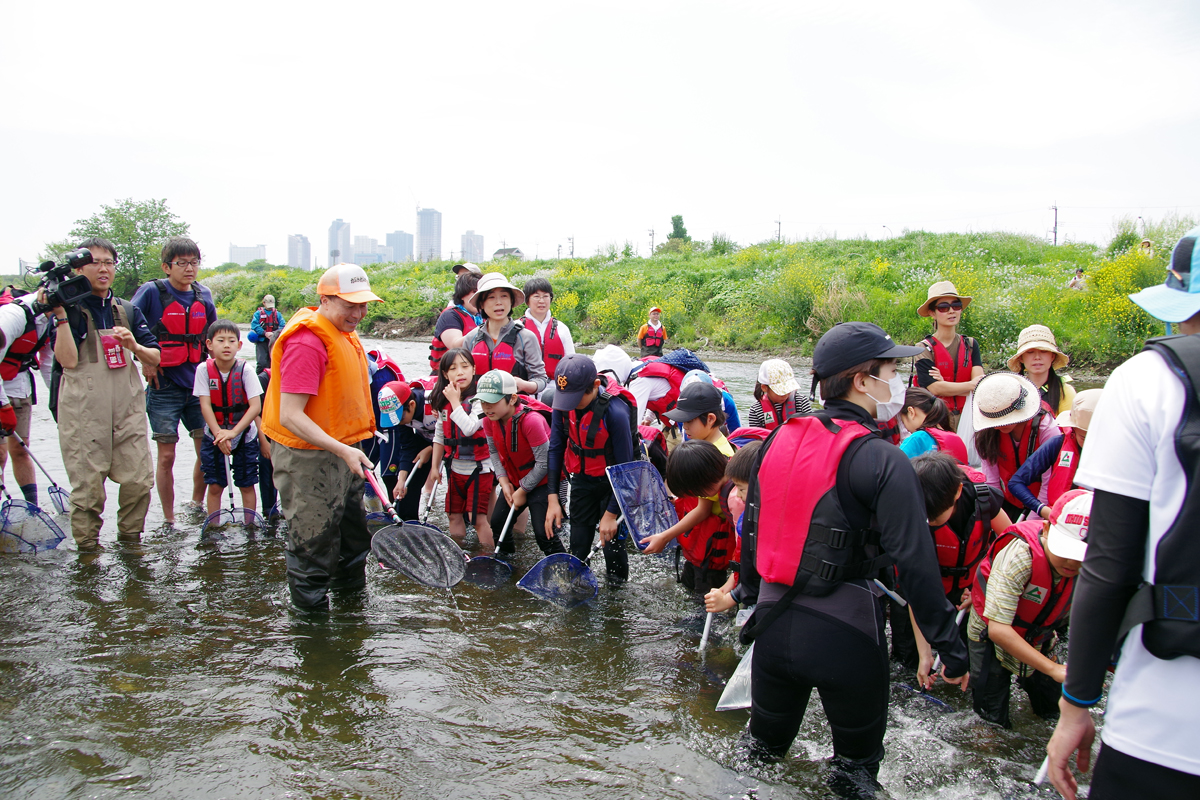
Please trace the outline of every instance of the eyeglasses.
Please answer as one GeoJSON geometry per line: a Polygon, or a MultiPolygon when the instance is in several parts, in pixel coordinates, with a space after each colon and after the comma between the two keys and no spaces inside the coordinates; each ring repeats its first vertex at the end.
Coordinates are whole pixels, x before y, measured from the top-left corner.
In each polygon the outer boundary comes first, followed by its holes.
{"type": "Polygon", "coordinates": [[[114,267],[117,262],[111,259],[107,259],[105,260],[94,260],[90,262],[98,266],[105,267],[114,267]]]}
{"type": "Polygon", "coordinates": [[[198,268],[202,265],[200,260],[186,261],[180,261],[176,261],[170,262],[172,266],[182,268],[198,268]]]}
{"type": "Polygon", "coordinates": [[[942,302],[935,305],[934,308],[938,311],[944,313],[954,310],[957,311],[963,309],[963,304],[961,300],[955,300],[951,302],[942,302]]]}

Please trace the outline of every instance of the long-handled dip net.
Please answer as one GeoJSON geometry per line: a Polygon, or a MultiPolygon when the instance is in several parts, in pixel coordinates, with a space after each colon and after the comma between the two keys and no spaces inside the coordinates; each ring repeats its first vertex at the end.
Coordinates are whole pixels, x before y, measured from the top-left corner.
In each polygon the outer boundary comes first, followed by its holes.
{"type": "Polygon", "coordinates": [[[20,435],[14,432],[13,435],[22,446],[26,452],[46,477],[50,483],[48,494],[57,514],[64,514],[68,512],[70,497],[69,493],[57,484],[47,470],[35,456],[20,435]]]}
{"type": "Polygon", "coordinates": [[[64,533],[51,517],[35,505],[24,500],[14,500],[6,488],[0,483],[0,489],[3,493],[4,500],[0,507],[0,552],[17,553],[35,553],[56,548],[65,537],[64,533]]]}
{"type": "Polygon", "coordinates": [[[221,535],[233,529],[243,529],[249,532],[264,530],[267,526],[262,516],[252,509],[237,507],[234,500],[233,457],[231,453],[225,460],[227,471],[227,483],[229,490],[229,508],[212,512],[206,519],[201,531],[201,539],[221,535]]]}
{"type": "Polygon", "coordinates": [[[379,487],[373,472],[367,470],[366,475],[383,502],[394,523],[377,531],[372,537],[371,548],[381,567],[397,571],[416,582],[429,587],[449,589],[460,582],[465,575],[467,559],[466,555],[455,541],[435,527],[416,522],[403,522],[379,487]]]}
{"type": "MultiPolygon", "coordinates": [[[[669,496],[661,476],[651,463],[643,461],[633,461],[606,467],[606,473],[611,484],[625,524],[639,550],[645,550],[647,537],[660,533],[678,523],[679,517],[676,509],[669,496]]],[[[678,542],[674,540],[666,546],[668,550],[679,547],[678,542]]]]}

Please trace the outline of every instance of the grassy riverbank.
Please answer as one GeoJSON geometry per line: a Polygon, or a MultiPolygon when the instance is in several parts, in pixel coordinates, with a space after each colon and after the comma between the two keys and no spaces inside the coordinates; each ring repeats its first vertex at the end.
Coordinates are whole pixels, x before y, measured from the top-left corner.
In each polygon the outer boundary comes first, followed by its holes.
{"type": "MultiPolygon", "coordinates": [[[[648,258],[624,255],[615,250],[589,258],[484,264],[484,270],[502,270],[518,286],[534,275],[549,277],[556,291],[554,314],[569,324],[579,343],[631,343],[649,305],[659,305],[673,345],[743,351],[809,353],[818,336],[836,322],[855,319],[876,321],[898,341],[914,342],[929,332],[929,323],[915,314],[931,282],[948,280],[975,299],[965,316],[963,332],[979,338],[986,363],[997,368],[1013,352],[1019,329],[1034,322],[1050,325],[1077,365],[1113,365],[1139,349],[1144,338],[1162,333],[1162,327],[1127,300],[1127,294],[1162,281],[1171,246],[1190,221],[1184,220],[1163,227],[1153,256],[1146,256],[1117,239],[1105,250],[1089,244],[1050,245],[1036,238],[1008,233],[944,234],[913,232],[887,240],[828,239],[789,243],[768,242],[736,250],[723,240],[714,245],[696,244],[648,258]],[[1064,289],[1077,266],[1085,268],[1087,291],[1064,289]]],[[[453,278],[448,262],[367,266],[373,288],[386,302],[372,305],[364,328],[376,335],[426,336],[450,294],[453,278]]],[[[211,289],[223,315],[247,321],[264,294],[273,293],[286,313],[315,301],[315,274],[277,268],[264,270],[206,271],[200,279],[211,289]]]]}

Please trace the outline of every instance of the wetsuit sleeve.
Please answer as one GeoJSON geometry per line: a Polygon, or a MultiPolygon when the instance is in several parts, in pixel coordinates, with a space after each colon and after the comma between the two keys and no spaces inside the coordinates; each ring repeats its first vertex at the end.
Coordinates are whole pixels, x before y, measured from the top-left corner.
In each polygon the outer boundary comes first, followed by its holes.
{"type": "MultiPolygon", "coordinates": [[[[607,407],[604,421],[609,435],[609,440],[612,444],[612,459],[609,466],[634,461],[634,456],[630,423],[630,413],[626,410],[629,406],[623,398],[614,397],[607,407]]],[[[621,514],[619,505],[614,494],[610,500],[607,510],[612,513],[617,515],[621,514]]]]}
{"type": "Polygon", "coordinates": [[[567,420],[564,413],[556,410],[552,412],[548,459],[548,470],[551,493],[556,493],[562,481],[563,460],[567,439],[565,425],[567,420]]]}
{"type": "Polygon", "coordinates": [[[1116,636],[1129,601],[1142,581],[1150,515],[1149,501],[1096,489],[1094,495],[1087,551],[1076,586],[1072,604],[1066,680],[1062,694],[1068,702],[1085,707],[1094,705],[1101,699],[1105,673],[1116,647],[1116,636]]]}
{"type": "Polygon", "coordinates": [[[1064,436],[1060,434],[1046,441],[1026,460],[1009,481],[1008,489],[1032,515],[1037,515],[1042,503],[1028,490],[1028,484],[1039,480],[1046,471],[1052,467],[1062,448],[1064,436]]]}
{"type": "Polygon", "coordinates": [[[945,597],[933,541],[930,535],[920,482],[907,457],[896,447],[880,439],[872,439],[860,447],[847,471],[851,495],[874,513],[882,547],[897,563],[901,578],[902,594],[909,603],[921,630],[934,649],[942,656],[949,677],[957,677],[966,673],[969,667],[966,646],[962,641],[955,620],[955,609],[945,597]]]}
{"type": "Polygon", "coordinates": [[[535,383],[537,387],[536,394],[540,394],[545,388],[548,382],[543,355],[536,336],[531,330],[523,329],[519,337],[520,349],[520,361],[525,366],[527,373],[527,379],[535,383]]]}

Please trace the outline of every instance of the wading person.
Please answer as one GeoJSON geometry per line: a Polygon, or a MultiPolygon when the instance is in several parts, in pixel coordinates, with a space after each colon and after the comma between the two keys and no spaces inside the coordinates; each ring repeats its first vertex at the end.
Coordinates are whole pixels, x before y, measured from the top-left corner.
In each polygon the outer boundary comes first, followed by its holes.
{"type": "Polygon", "coordinates": [[[640,348],[640,357],[653,356],[662,356],[663,347],[667,339],[667,333],[660,321],[661,309],[656,306],[649,309],[648,321],[639,328],[636,339],[640,348]]]}
{"type": "Polygon", "coordinates": [[[1089,389],[1075,395],[1072,408],[1056,417],[1056,423],[1061,433],[1048,439],[1029,457],[1008,482],[1008,489],[1030,512],[1043,518],[1060,496],[1074,487],[1076,475],[1092,415],[1102,393],[1103,389],[1089,389]],[[1030,490],[1030,485],[1039,481],[1049,471],[1045,501],[1041,503],[1030,490]]]}
{"type": "Polygon", "coordinates": [[[1200,227],[1185,235],[1173,250],[1167,282],[1132,295],[1131,299],[1152,317],[1178,324],[1181,335],[1156,340],[1111,373],[1092,420],[1076,481],[1096,490],[1088,548],[1076,588],[1066,681],[1059,705],[1061,716],[1048,748],[1051,781],[1068,798],[1075,799],[1076,782],[1067,765],[1070,754],[1078,752],[1077,767],[1087,772],[1095,729],[1089,709],[1101,700],[1106,672],[1119,645],[1119,656],[1104,715],[1104,730],[1088,797],[1096,800],[1137,797],[1200,798],[1200,691],[1200,649],[1195,598],[1200,579],[1198,540],[1196,429],[1200,359],[1200,227]]]}
{"type": "Polygon", "coordinates": [[[329,268],[317,282],[318,306],[301,309],[294,314],[272,348],[272,377],[264,403],[263,432],[270,440],[274,476],[283,515],[289,522],[286,555],[289,586],[293,603],[299,608],[327,608],[330,585],[351,590],[365,586],[365,564],[370,542],[363,503],[364,472],[372,464],[357,444],[373,435],[375,428],[366,355],[354,329],[366,314],[367,303],[382,301],[371,291],[367,274],[356,265],[342,264],[329,268]]]}
{"type": "Polygon", "coordinates": [[[113,295],[110,288],[115,275],[116,248],[105,239],[91,238],[80,245],[90,250],[94,261],[76,270],[90,280],[93,292],[71,308],[54,308],[57,331],[54,351],[57,369],[62,368],[56,400],[60,450],[71,487],[71,530],[79,549],[96,548],[106,499],[105,479],[119,484],[118,537],[137,539],[144,528],[153,478],[148,442],[145,392],[130,353],[150,372],[159,364],[159,346],[139,308],[113,295]]]}
{"type": "MultiPolygon", "coordinates": [[[[25,445],[30,441],[30,425],[36,394],[32,372],[36,368],[40,371],[46,386],[50,385],[53,356],[51,336],[54,330],[53,313],[34,314],[31,306],[38,296],[30,292],[19,297],[13,297],[14,290],[10,288],[0,294],[0,304],[11,304],[21,309],[26,324],[0,359],[0,379],[4,380],[0,392],[0,415],[4,415],[6,409],[11,407],[13,418],[11,426],[0,421],[0,436],[5,437],[7,454],[11,460],[13,474],[26,501],[38,505],[38,489],[34,464],[25,445]],[[14,429],[19,438],[8,435],[14,429]]],[[[4,452],[0,449],[0,471],[3,467],[4,452]]]]}
{"type": "Polygon", "coordinates": [[[455,270],[456,277],[451,304],[439,315],[430,347],[429,366],[431,375],[437,375],[442,356],[449,350],[461,347],[464,337],[482,323],[482,319],[470,299],[474,294],[481,277],[477,267],[473,270],[468,269],[466,265],[456,265],[455,270]],[[464,267],[461,271],[458,266],[464,267]]]}
{"type": "Polygon", "coordinates": [[[143,313],[161,348],[161,360],[157,367],[143,366],[147,382],[146,407],[153,439],[157,445],[156,486],[166,524],[174,524],[175,479],[173,474],[180,423],[192,438],[197,457],[194,469],[190,509],[201,510],[205,492],[200,453],[205,424],[198,399],[192,392],[197,367],[207,356],[204,346],[205,332],[218,317],[209,290],[195,281],[201,265],[200,250],[195,242],[185,237],[173,237],[163,247],[161,255],[162,269],[167,278],[144,283],[134,295],[133,302],[143,313]]]}
{"type": "Polygon", "coordinates": [[[758,606],[742,635],[755,641],[749,734],[760,753],[781,758],[795,739],[814,687],[819,694],[832,732],[834,755],[828,782],[843,796],[873,795],[883,748],[890,691],[883,609],[872,581],[885,565],[898,563],[902,590],[923,632],[944,660],[943,679],[967,687],[968,655],[955,624],[955,610],[945,597],[917,476],[902,451],[879,438],[877,423],[897,415],[904,397],[903,381],[896,373],[896,359],[916,355],[921,348],[896,345],[882,329],[872,323],[852,322],[836,325],[821,338],[814,351],[813,370],[826,406],[822,413],[787,420],[760,449],[759,466],[750,486],[743,529],[740,583],[729,596],[716,590],[705,597],[708,611],[731,609],[734,600],[758,606]]]}
{"type": "Polygon", "coordinates": [[[916,360],[916,385],[945,400],[951,414],[950,427],[956,429],[968,395],[973,391],[984,373],[978,341],[957,332],[964,310],[971,303],[972,297],[959,295],[951,281],[941,281],[929,287],[927,300],[917,311],[918,315],[933,319],[935,331],[921,342],[924,351],[916,360]]]}
{"type": "Polygon", "coordinates": [[[262,372],[270,367],[270,341],[276,331],[283,327],[284,321],[281,314],[276,308],[275,297],[269,294],[263,297],[262,304],[253,314],[250,324],[256,346],[256,372],[262,372]]]}
{"type": "MultiPolygon", "coordinates": [[[[1005,494],[1004,509],[1011,519],[1017,519],[1022,514],[1022,503],[1009,489],[1010,480],[1042,444],[1055,436],[1058,430],[1053,413],[1030,381],[1013,373],[1000,372],[989,375],[978,384],[973,410],[974,443],[981,460],[981,469],[987,478],[987,482],[1005,494]]],[[[1038,505],[1046,505],[1050,477],[1048,470],[1027,484],[1030,493],[1037,498],[1038,505]]]]}
{"type": "Polygon", "coordinates": [[[472,354],[476,375],[480,377],[494,368],[513,374],[519,392],[536,396],[540,394],[548,382],[541,344],[537,335],[512,319],[512,309],[525,301],[525,296],[500,273],[486,273],[480,281],[471,302],[483,316],[483,323],[464,337],[461,347],[472,354]]]}
{"type": "Polygon", "coordinates": [[[571,333],[566,324],[552,316],[550,311],[554,296],[552,286],[547,279],[538,277],[526,281],[523,288],[527,309],[522,321],[526,329],[534,333],[540,345],[544,363],[544,370],[547,375],[553,375],[559,362],[563,356],[575,353],[575,347],[571,333]]]}
{"type": "Polygon", "coordinates": [[[1039,390],[1040,395],[1056,415],[1070,410],[1076,393],[1074,388],[1057,373],[1069,364],[1069,357],[1058,348],[1052,331],[1044,325],[1031,325],[1019,333],[1017,351],[1007,362],[1008,370],[1026,376],[1039,390]]]}

